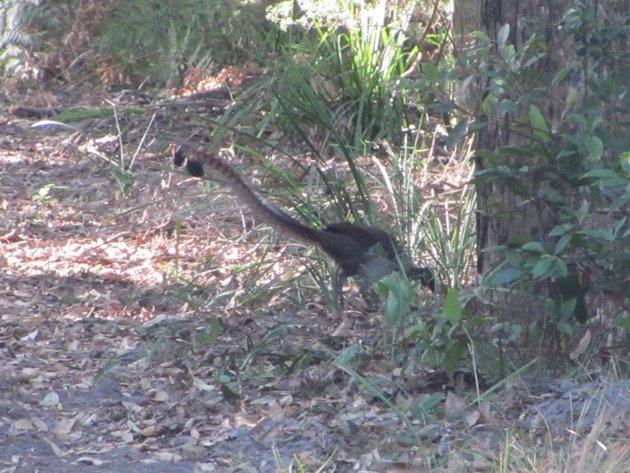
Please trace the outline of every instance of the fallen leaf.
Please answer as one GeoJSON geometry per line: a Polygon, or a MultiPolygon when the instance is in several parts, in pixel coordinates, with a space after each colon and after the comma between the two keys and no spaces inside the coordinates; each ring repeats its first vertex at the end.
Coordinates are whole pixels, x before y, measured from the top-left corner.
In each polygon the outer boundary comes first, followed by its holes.
{"type": "Polygon", "coordinates": [[[575,361],[583,353],[587,350],[590,344],[592,336],[590,330],[587,330],[583,336],[580,340],[577,346],[570,354],[570,359],[575,361]]]}
{"type": "Polygon", "coordinates": [[[141,430],[140,434],[145,437],[152,437],[155,435],[156,431],[156,430],[155,426],[149,426],[141,430]]]}
{"type": "Polygon", "coordinates": [[[277,421],[278,421],[284,418],[284,409],[276,402],[274,402],[269,405],[269,413],[271,418],[277,421]]]}
{"type": "Polygon", "coordinates": [[[60,401],[59,397],[57,393],[53,391],[46,394],[44,398],[40,403],[40,405],[45,406],[53,407],[54,406],[59,406],[60,402],[60,401]]]}
{"type": "Polygon", "coordinates": [[[71,433],[76,423],[76,421],[73,417],[72,419],[63,419],[57,422],[55,426],[55,433],[60,434],[67,434],[71,433]]]}
{"type": "Polygon", "coordinates": [[[154,390],[150,392],[149,391],[149,396],[153,401],[158,402],[165,402],[169,400],[170,398],[167,392],[162,390],[154,390]]]}
{"type": "Polygon", "coordinates": [[[105,464],[105,462],[97,458],[84,456],[77,459],[77,463],[88,464],[90,465],[101,466],[105,464]]]}
{"type": "Polygon", "coordinates": [[[450,391],[447,394],[445,402],[445,413],[450,416],[451,415],[457,414],[464,410],[466,406],[465,402],[455,394],[450,391]]]}
{"type": "Polygon", "coordinates": [[[475,425],[476,425],[479,420],[481,416],[480,412],[476,409],[468,413],[465,417],[466,422],[469,428],[475,425]]]}
{"type": "Polygon", "coordinates": [[[18,419],[11,424],[8,434],[10,436],[16,436],[21,435],[34,428],[34,425],[31,420],[27,419],[18,419]]]}

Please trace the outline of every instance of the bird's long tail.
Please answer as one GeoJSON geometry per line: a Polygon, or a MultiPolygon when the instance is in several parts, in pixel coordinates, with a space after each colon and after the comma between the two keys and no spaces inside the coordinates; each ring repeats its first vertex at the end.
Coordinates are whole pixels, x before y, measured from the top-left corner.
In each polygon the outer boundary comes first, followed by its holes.
{"type": "Polygon", "coordinates": [[[204,164],[216,172],[230,187],[235,195],[245,203],[255,214],[258,218],[275,227],[299,239],[320,244],[321,231],[306,226],[284,212],[264,197],[257,193],[225,159],[221,153],[211,153],[203,147],[183,144],[175,151],[173,160],[175,165],[179,167],[185,165],[188,172],[195,177],[201,177],[205,176],[204,164]]]}

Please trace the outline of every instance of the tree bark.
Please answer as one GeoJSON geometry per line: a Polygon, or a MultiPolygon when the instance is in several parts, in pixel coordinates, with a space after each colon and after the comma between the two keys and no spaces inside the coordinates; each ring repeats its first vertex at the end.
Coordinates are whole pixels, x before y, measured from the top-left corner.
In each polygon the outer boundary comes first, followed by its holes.
{"type": "MultiPolygon", "coordinates": [[[[482,276],[492,269],[502,256],[499,252],[486,251],[491,248],[512,243],[516,245],[532,240],[544,240],[553,223],[553,217],[530,201],[526,203],[523,196],[517,195],[502,182],[495,182],[491,184],[477,186],[478,198],[477,239],[478,249],[478,271],[482,276]]],[[[510,24],[509,42],[519,51],[534,33],[545,37],[547,44],[547,53],[544,61],[535,66],[542,79],[538,85],[550,84],[556,72],[564,65],[566,56],[564,51],[568,44],[563,40],[559,30],[561,16],[571,3],[567,0],[556,0],[552,3],[546,0],[530,0],[526,2],[494,0],[482,0],[479,11],[480,28],[492,39],[496,39],[501,26],[510,24]]],[[[476,148],[494,150],[508,146],[526,146],[531,140],[513,131],[513,117],[508,117],[502,122],[491,122],[489,126],[479,131],[477,135],[476,148]]],[[[550,95],[546,109],[542,110],[549,123],[554,123],[562,107],[553,108],[553,103],[564,103],[563,90],[554,87],[555,96],[550,95]]],[[[523,174],[523,183],[528,195],[534,195],[537,185],[534,173],[523,174]]],[[[528,162],[527,156],[518,156],[518,166],[535,170],[538,166],[536,162],[528,162]]],[[[476,163],[478,171],[486,169],[487,165],[483,158],[477,157],[476,163]]],[[[481,84],[482,90],[486,88],[487,83],[481,84]]],[[[528,111],[519,111],[526,115],[528,111]]]]}
{"type": "MultiPolygon", "coordinates": [[[[477,185],[477,223],[478,273],[483,276],[496,267],[505,254],[496,248],[508,246],[519,247],[529,241],[545,241],[554,223],[554,217],[534,198],[537,194],[539,182],[535,170],[541,167],[534,157],[521,155],[505,157],[503,162],[512,169],[524,169],[529,170],[519,174],[519,183],[522,187],[522,192],[514,192],[503,179],[477,185]]],[[[545,39],[547,47],[544,59],[530,66],[536,81],[525,87],[548,89],[555,74],[564,65],[568,44],[560,30],[561,17],[570,4],[570,0],[530,0],[526,2],[497,0],[481,0],[478,11],[480,29],[486,33],[490,39],[496,41],[500,29],[507,24],[510,28],[507,44],[513,44],[518,53],[535,33],[545,39]]],[[[518,110],[513,114],[506,114],[503,118],[487,117],[489,125],[478,132],[476,138],[476,149],[494,151],[507,147],[517,147],[524,150],[532,144],[532,140],[515,130],[516,119],[527,116],[528,110],[518,110]]],[[[524,290],[516,304],[513,293],[498,309],[503,313],[511,313],[513,318],[522,323],[539,317],[544,310],[543,305],[549,294],[548,284],[535,284],[524,290]]],[[[554,108],[553,104],[565,102],[562,89],[554,86],[544,107],[538,104],[549,124],[557,119],[562,107],[554,108]]],[[[476,158],[477,173],[497,164],[487,162],[479,153],[476,158]]],[[[480,82],[481,101],[491,79],[480,82]]],[[[513,92],[507,89],[506,94],[513,92]]],[[[500,52],[496,52],[500,59],[500,52]]]]}

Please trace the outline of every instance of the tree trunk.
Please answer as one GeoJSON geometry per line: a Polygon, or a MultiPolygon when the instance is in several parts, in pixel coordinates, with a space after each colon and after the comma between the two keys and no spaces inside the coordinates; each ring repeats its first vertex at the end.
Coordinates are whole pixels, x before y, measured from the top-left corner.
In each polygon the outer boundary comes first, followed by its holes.
{"type": "MultiPolygon", "coordinates": [[[[501,261],[503,253],[493,249],[505,245],[518,247],[529,241],[544,241],[554,224],[554,217],[533,199],[526,198],[537,195],[537,180],[533,171],[540,166],[534,159],[521,155],[505,158],[507,166],[513,169],[529,169],[518,176],[524,192],[516,193],[502,179],[477,186],[478,201],[477,225],[478,271],[481,276],[485,275],[501,261]]],[[[529,85],[543,87],[548,86],[565,61],[565,49],[569,46],[560,34],[559,26],[562,15],[570,4],[570,0],[556,0],[551,8],[551,2],[540,0],[530,0],[526,2],[509,2],[498,0],[481,0],[478,12],[480,28],[495,42],[500,29],[507,24],[510,28],[507,44],[513,44],[518,53],[534,34],[544,37],[547,45],[545,58],[531,66],[543,80],[529,85]]],[[[477,133],[476,149],[493,151],[506,147],[518,147],[525,150],[532,140],[514,131],[516,114],[507,114],[502,120],[489,119],[490,124],[477,133]]],[[[515,304],[512,295],[508,305],[503,306],[521,323],[539,316],[543,310],[543,303],[549,295],[547,285],[539,285],[528,289],[519,303],[515,304]]],[[[552,91],[556,96],[550,95],[546,108],[540,107],[548,123],[553,123],[563,108],[551,106],[555,103],[564,103],[561,89],[556,87],[552,91]]],[[[480,153],[476,158],[477,172],[497,165],[487,163],[480,153]]],[[[519,116],[527,116],[527,110],[517,110],[519,116]]],[[[480,85],[480,90],[485,91],[489,80],[480,85]]]]}
{"type": "MultiPolygon", "coordinates": [[[[533,204],[524,203],[524,199],[516,195],[503,183],[493,183],[489,185],[478,186],[478,220],[477,224],[478,262],[478,270],[481,275],[487,274],[502,256],[497,252],[487,252],[488,248],[508,244],[521,244],[531,240],[543,240],[550,229],[552,216],[545,214],[533,204]]],[[[550,84],[555,74],[562,66],[566,56],[563,51],[566,46],[559,38],[559,24],[562,14],[571,2],[567,0],[556,0],[553,4],[554,8],[550,10],[550,2],[541,0],[531,0],[527,2],[506,2],[499,0],[482,0],[479,13],[481,29],[492,39],[496,38],[500,28],[505,24],[510,24],[509,40],[519,51],[534,33],[545,37],[548,45],[546,60],[538,64],[538,70],[546,79],[542,83],[550,84]]],[[[477,134],[476,148],[494,150],[507,146],[524,146],[531,140],[513,132],[513,117],[509,117],[502,123],[492,123],[477,134]]],[[[549,97],[549,108],[542,111],[550,123],[557,119],[553,114],[562,111],[559,106],[555,111],[551,104],[558,100],[564,104],[564,97],[549,97]]],[[[526,193],[531,196],[536,187],[533,173],[523,174],[524,184],[530,191],[526,193]]],[[[529,169],[536,169],[537,163],[527,163],[527,159],[521,156],[518,160],[519,167],[530,164],[529,169]]],[[[478,157],[476,162],[479,172],[487,167],[483,159],[478,157]]],[[[557,87],[553,92],[562,95],[557,87]]],[[[482,84],[483,89],[488,84],[482,84]]]]}

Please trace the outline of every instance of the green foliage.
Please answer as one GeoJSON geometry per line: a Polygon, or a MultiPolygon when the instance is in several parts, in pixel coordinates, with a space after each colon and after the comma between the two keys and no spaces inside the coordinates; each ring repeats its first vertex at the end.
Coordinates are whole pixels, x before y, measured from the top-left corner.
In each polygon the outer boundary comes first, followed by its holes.
{"type": "Polygon", "coordinates": [[[53,0],[45,2],[40,2],[29,0],[8,0],[0,2],[0,71],[9,76],[24,80],[33,80],[36,70],[33,66],[33,52],[51,48],[51,44],[56,44],[61,34],[69,29],[69,23],[77,9],[78,0],[53,0]]]}
{"type": "Polygon", "coordinates": [[[375,292],[379,296],[379,300],[384,301],[383,309],[384,315],[383,339],[386,346],[390,347],[390,356],[395,362],[399,362],[405,350],[401,346],[405,340],[405,336],[410,327],[414,327],[417,321],[417,305],[423,303],[419,297],[419,282],[410,280],[402,273],[393,273],[383,278],[374,285],[375,292]]]}
{"type": "Polygon", "coordinates": [[[293,64],[288,64],[282,75],[273,86],[275,93],[275,101],[272,105],[278,114],[279,121],[278,125],[289,123],[311,149],[318,162],[317,171],[319,176],[330,191],[334,201],[337,212],[337,220],[345,220],[349,214],[351,221],[362,222],[366,220],[370,223],[374,223],[372,219],[373,213],[364,174],[360,169],[356,158],[357,152],[337,128],[335,118],[326,104],[313,89],[303,67],[293,64]],[[367,219],[361,217],[359,208],[354,199],[347,189],[347,184],[342,181],[333,179],[325,170],[328,157],[320,151],[319,147],[309,139],[309,128],[314,125],[330,133],[332,142],[349,167],[356,189],[357,199],[360,203],[361,210],[367,215],[367,219]]]}
{"type": "MultiPolygon", "coordinates": [[[[284,75],[271,79],[274,95],[269,106],[266,93],[262,93],[260,83],[249,89],[219,121],[207,119],[216,129],[211,143],[219,142],[227,129],[237,133],[242,142],[249,141],[251,145],[240,145],[240,150],[257,157],[265,170],[265,175],[275,182],[274,187],[286,189],[290,200],[285,207],[293,207],[304,220],[316,227],[323,227],[327,222],[346,221],[371,224],[382,228],[394,224],[391,234],[401,238],[401,244],[419,265],[432,265],[433,261],[425,261],[418,255],[426,255],[423,221],[426,214],[426,205],[415,182],[421,156],[414,146],[405,146],[401,154],[392,154],[391,162],[373,157],[371,163],[378,167],[381,176],[366,175],[357,152],[338,131],[326,105],[318,99],[304,73],[304,67],[290,63],[283,67],[284,75]],[[271,123],[269,117],[276,114],[275,126],[291,125],[306,145],[310,147],[314,161],[304,172],[308,176],[306,189],[287,169],[268,158],[259,151],[261,144],[266,148],[275,146],[259,138],[271,123]],[[330,132],[331,140],[340,157],[345,160],[349,172],[343,180],[330,165],[330,157],[312,142],[309,124],[314,124],[330,132]],[[385,189],[393,210],[386,221],[374,207],[371,196],[375,188],[385,189]],[[264,108],[268,107],[270,113],[264,113],[265,120],[254,126],[260,127],[254,136],[242,122],[264,108]]],[[[329,306],[336,306],[340,297],[328,288],[334,270],[321,261],[307,267],[329,306]]],[[[304,168],[304,164],[290,156],[298,167],[304,168]]],[[[409,261],[400,261],[403,266],[409,265],[409,261]]]]}
{"type": "MultiPolygon", "coordinates": [[[[379,186],[385,189],[389,203],[391,222],[394,229],[392,233],[401,239],[400,244],[405,248],[412,260],[419,266],[434,266],[439,263],[433,258],[427,258],[430,234],[433,229],[431,224],[442,225],[442,221],[431,222],[431,214],[436,205],[436,201],[426,201],[422,194],[417,182],[419,171],[426,163],[424,150],[420,149],[417,138],[409,144],[407,137],[398,152],[391,153],[389,162],[381,159],[374,158],[373,163],[378,167],[380,174],[379,186]]],[[[402,266],[408,265],[410,261],[401,261],[402,266]]],[[[440,274],[439,281],[443,280],[440,274]]]]}
{"type": "Polygon", "coordinates": [[[441,356],[441,366],[452,380],[457,367],[458,369],[461,365],[462,360],[468,349],[468,344],[463,331],[462,318],[463,308],[457,291],[453,289],[449,289],[444,299],[442,308],[442,312],[435,314],[436,322],[433,329],[432,338],[433,342],[438,342],[434,347],[443,347],[438,352],[441,356]]]}
{"type": "Polygon", "coordinates": [[[296,110],[302,115],[303,123],[310,123],[324,128],[337,143],[346,143],[348,147],[356,151],[362,150],[364,141],[383,138],[397,140],[403,125],[407,125],[405,112],[408,101],[409,83],[401,79],[401,74],[412,64],[418,53],[418,46],[408,47],[409,37],[405,30],[408,12],[397,9],[386,10],[386,2],[371,6],[360,4],[347,4],[340,2],[345,22],[327,23],[313,19],[314,30],[296,49],[300,52],[292,56],[278,79],[281,96],[286,102],[283,112],[289,116],[296,110]]]}
{"type": "MultiPolygon", "coordinates": [[[[106,118],[115,116],[116,112],[114,107],[104,107],[100,108],[74,108],[71,110],[67,110],[60,113],[56,116],[56,119],[63,123],[80,122],[84,120],[106,118]]],[[[132,114],[144,114],[146,110],[140,107],[126,107],[123,112],[125,115],[132,114]]]]}
{"type": "Polygon", "coordinates": [[[507,338],[504,334],[501,340],[485,340],[481,333],[494,330],[489,325],[491,318],[483,314],[470,317],[471,311],[465,307],[474,301],[472,294],[460,295],[458,290],[451,288],[447,290],[440,309],[434,311],[430,320],[426,316],[426,301],[419,293],[417,282],[411,281],[398,272],[387,276],[379,281],[375,286],[378,293],[384,301],[385,324],[383,334],[386,344],[389,348],[392,361],[403,367],[403,372],[413,373],[418,365],[428,364],[442,369],[453,381],[456,371],[468,366],[483,373],[486,380],[498,380],[505,374],[506,367],[502,365],[502,345],[507,338]],[[475,355],[481,359],[481,363],[476,367],[475,355]],[[480,352],[474,355],[475,348],[480,352]]]}
{"type": "MultiPolygon", "coordinates": [[[[495,182],[505,184],[524,205],[533,205],[539,215],[553,215],[554,227],[546,229],[539,239],[510,241],[503,248],[503,262],[484,279],[490,285],[518,284],[525,281],[549,285],[553,297],[546,303],[546,317],[560,334],[572,334],[571,316],[584,323],[588,317],[588,294],[609,294],[622,299],[630,297],[630,223],[628,214],[630,196],[630,139],[622,124],[628,110],[621,105],[628,92],[627,71],[621,64],[627,28],[621,20],[602,23],[590,6],[580,5],[567,10],[562,25],[578,46],[573,55],[545,88],[544,79],[531,68],[546,54],[543,38],[534,36],[519,50],[507,43],[508,27],[501,28],[497,38],[498,57],[491,56],[480,73],[492,76],[481,108],[488,120],[511,120],[514,131],[530,139],[522,145],[478,152],[488,166],[476,174],[476,182],[483,185],[495,182]],[[550,92],[557,96],[560,89],[565,99],[562,112],[553,123],[544,113],[550,92]]],[[[530,327],[531,334],[540,328],[530,327]]]]}
{"type": "Polygon", "coordinates": [[[32,44],[33,40],[27,29],[33,8],[31,8],[31,2],[20,0],[13,0],[0,2],[0,71],[13,74],[17,73],[26,57],[26,51],[32,44]]]}
{"type": "Polygon", "coordinates": [[[405,83],[399,78],[414,61],[418,53],[417,46],[405,50],[406,38],[402,24],[405,18],[397,18],[404,13],[397,10],[385,11],[386,2],[382,2],[369,7],[363,4],[357,4],[349,7],[349,15],[358,19],[358,26],[346,30],[337,26],[319,29],[319,58],[314,67],[314,75],[330,82],[339,96],[326,98],[338,100],[335,109],[335,122],[347,128],[355,139],[372,139],[397,137],[404,123],[404,106],[407,102],[405,83]]]}
{"type": "Polygon", "coordinates": [[[358,372],[355,367],[359,350],[359,346],[355,344],[335,354],[331,362],[335,366],[349,374],[362,390],[377,399],[394,412],[398,416],[401,421],[406,422],[408,421],[406,413],[404,409],[391,400],[387,396],[373,380],[358,372]]]}
{"type": "Polygon", "coordinates": [[[474,187],[467,184],[455,199],[443,198],[434,202],[427,209],[426,213],[418,223],[424,229],[425,243],[434,253],[432,261],[439,275],[439,280],[442,285],[459,289],[469,286],[474,282],[470,280],[475,274],[475,258],[476,230],[475,226],[476,194],[474,187]]]}
{"type": "Polygon", "coordinates": [[[249,59],[260,60],[275,47],[279,47],[278,42],[281,35],[276,34],[274,27],[266,21],[264,11],[259,5],[228,0],[187,0],[160,2],[149,0],[120,0],[105,26],[101,38],[101,45],[120,60],[124,70],[133,77],[142,78],[150,77],[155,82],[178,76],[190,66],[208,66],[212,64],[240,63],[249,59]]]}

